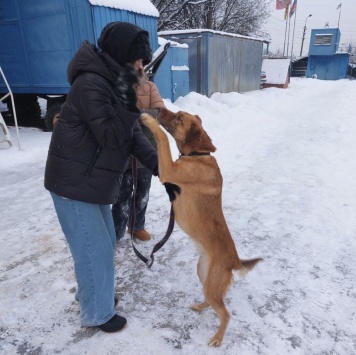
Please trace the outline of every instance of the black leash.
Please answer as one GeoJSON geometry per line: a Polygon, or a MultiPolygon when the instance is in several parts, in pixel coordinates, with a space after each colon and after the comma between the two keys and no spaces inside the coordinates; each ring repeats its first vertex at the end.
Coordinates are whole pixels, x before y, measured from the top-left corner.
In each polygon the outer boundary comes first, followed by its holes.
{"type": "Polygon", "coordinates": [[[138,258],[142,260],[146,265],[149,269],[153,265],[154,259],[154,253],[158,251],[158,250],[162,248],[169,238],[173,230],[174,226],[174,216],[173,203],[171,204],[170,217],[168,227],[164,237],[154,247],[148,259],[140,253],[137,249],[134,244],[134,237],[133,237],[135,221],[135,204],[137,185],[138,170],[137,165],[137,159],[132,156],[132,165],[133,187],[133,195],[131,211],[130,224],[129,222],[131,233],[131,243],[134,251],[138,258]]]}

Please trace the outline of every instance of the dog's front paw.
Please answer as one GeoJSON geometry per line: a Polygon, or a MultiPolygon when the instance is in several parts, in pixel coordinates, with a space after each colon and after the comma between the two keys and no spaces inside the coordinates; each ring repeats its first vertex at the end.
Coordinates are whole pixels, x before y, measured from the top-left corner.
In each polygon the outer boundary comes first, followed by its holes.
{"type": "Polygon", "coordinates": [[[159,125],[155,118],[149,114],[147,113],[142,113],[140,117],[141,121],[144,125],[152,130],[153,128],[158,127],[159,127],[159,125]]]}

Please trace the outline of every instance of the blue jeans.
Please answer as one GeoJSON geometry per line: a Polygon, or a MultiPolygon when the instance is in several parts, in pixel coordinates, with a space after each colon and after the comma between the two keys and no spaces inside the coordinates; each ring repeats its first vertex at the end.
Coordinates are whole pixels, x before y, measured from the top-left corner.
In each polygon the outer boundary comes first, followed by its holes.
{"type": "MultiPolygon", "coordinates": [[[[124,237],[126,227],[130,223],[132,208],[133,178],[131,169],[127,169],[123,175],[119,193],[118,201],[112,205],[112,214],[115,226],[116,238],[118,240],[124,237]]],[[[152,174],[147,168],[137,168],[137,186],[135,204],[135,218],[134,231],[138,231],[144,229],[145,225],[145,215],[149,199],[149,193],[151,185],[152,174]]]]}
{"type": "Polygon", "coordinates": [[[64,234],[69,246],[74,262],[75,273],[78,285],[77,295],[79,299],[81,310],[81,324],[84,326],[95,326],[103,324],[115,315],[114,304],[114,261],[116,237],[111,212],[110,205],[100,205],[87,203],[70,199],[66,199],[51,192],[52,197],[57,215],[64,234]]]}

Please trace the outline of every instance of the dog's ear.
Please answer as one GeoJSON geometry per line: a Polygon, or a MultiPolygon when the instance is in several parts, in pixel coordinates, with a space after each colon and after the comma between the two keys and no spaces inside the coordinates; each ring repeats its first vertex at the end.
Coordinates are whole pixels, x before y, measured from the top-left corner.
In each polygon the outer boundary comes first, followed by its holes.
{"type": "Polygon", "coordinates": [[[199,127],[194,123],[192,123],[189,130],[186,135],[184,142],[189,144],[190,143],[196,142],[199,141],[201,134],[201,128],[199,127]]]}
{"type": "Polygon", "coordinates": [[[211,139],[205,131],[204,132],[201,138],[201,144],[200,149],[202,149],[204,151],[214,152],[216,151],[216,147],[212,144],[212,140],[211,139]]]}
{"type": "Polygon", "coordinates": [[[200,123],[202,123],[202,122],[201,118],[197,115],[194,116],[199,120],[200,123]]]}
{"type": "Polygon", "coordinates": [[[192,123],[190,128],[185,138],[184,143],[193,145],[195,150],[196,149],[202,151],[214,152],[216,151],[216,147],[212,144],[212,142],[210,138],[203,128],[199,125],[192,123]]]}

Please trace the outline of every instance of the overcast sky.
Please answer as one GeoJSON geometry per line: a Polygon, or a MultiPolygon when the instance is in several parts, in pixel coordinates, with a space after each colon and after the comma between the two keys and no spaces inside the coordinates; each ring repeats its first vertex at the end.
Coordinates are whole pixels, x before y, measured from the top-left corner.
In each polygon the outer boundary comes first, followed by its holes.
{"type": "MultiPolygon", "coordinates": [[[[327,21],[330,28],[337,28],[340,10],[337,10],[338,5],[342,2],[340,21],[341,43],[351,43],[356,47],[356,0],[298,0],[295,27],[294,42],[292,40],[293,36],[294,16],[291,19],[289,47],[289,55],[290,55],[293,43],[293,54],[299,56],[300,52],[304,25],[309,14],[313,15],[307,19],[306,27],[307,27],[303,48],[303,55],[307,55],[309,47],[311,29],[324,28],[327,21]]],[[[270,46],[270,51],[275,51],[280,48],[283,52],[285,31],[284,10],[276,10],[275,7],[276,0],[272,0],[271,7],[273,10],[269,19],[264,26],[264,30],[269,33],[272,39],[270,46]]],[[[288,43],[286,39],[286,49],[288,43]]]]}

